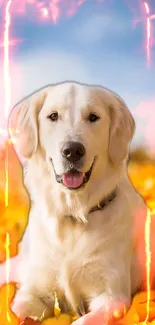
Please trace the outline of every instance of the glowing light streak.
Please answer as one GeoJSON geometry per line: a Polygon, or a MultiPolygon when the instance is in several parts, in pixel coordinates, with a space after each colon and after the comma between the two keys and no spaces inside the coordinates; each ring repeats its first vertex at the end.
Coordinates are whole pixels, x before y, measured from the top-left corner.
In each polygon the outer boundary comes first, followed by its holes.
{"type": "MultiPolygon", "coordinates": [[[[10,42],[8,43],[9,47],[12,46],[16,46],[16,45],[21,43],[25,40],[23,39],[13,39],[8,41],[10,42]]],[[[3,47],[4,49],[5,45],[4,42],[0,44],[0,47],[3,47]]]]}
{"type": "MultiPolygon", "coordinates": [[[[9,46],[12,45],[14,41],[9,40],[9,33],[11,20],[10,9],[13,0],[8,0],[6,5],[5,12],[4,41],[2,45],[4,48],[4,77],[5,99],[5,115],[6,119],[8,116],[11,100],[11,83],[10,75],[9,52],[9,46]]],[[[150,291],[150,277],[151,263],[150,240],[150,233],[151,213],[148,211],[145,229],[146,256],[146,262],[147,284],[147,316],[145,322],[147,322],[149,317],[150,291]]],[[[51,16],[54,23],[56,23],[60,15],[60,11],[58,5],[60,1],[58,0],[53,0],[48,8],[43,5],[40,7],[35,0],[33,2],[32,0],[26,1],[24,0],[24,4],[28,3],[33,4],[40,10],[42,17],[47,19],[51,16]]],[[[144,7],[146,15],[146,35],[147,43],[146,41],[147,57],[147,61],[150,66],[151,60],[151,41],[152,37],[151,30],[151,21],[155,18],[155,14],[150,15],[150,9],[148,3],[144,1],[144,7]]],[[[9,263],[10,255],[10,237],[8,233],[6,235],[6,283],[9,284],[10,262],[9,263]]],[[[6,164],[5,168],[6,172],[5,200],[6,208],[8,205],[8,186],[9,182],[8,177],[8,152],[6,155],[6,164]]],[[[85,0],[79,0],[76,5],[76,8],[82,5],[85,0]]],[[[7,291],[7,305],[8,303],[9,291],[7,291]]],[[[9,313],[7,314],[8,320],[10,322],[9,313]]],[[[17,5],[17,0],[15,4],[17,5]]],[[[6,151],[8,150],[6,146],[6,151]]]]}
{"type": "Polygon", "coordinates": [[[146,27],[146,43],[147,59],[148,64],[150,67],[151,53],[150,55],[151,47],[151,43],[150,45],[151,37],[151,26],[150,15],[150,11],[149,6],[147,2],[144,2],[144,6],[146,11],[147,18],[146,27]]]}
{"type": "MultiPolygon", "coordinates": [[[[5,10],[5,17],[4,36],[4,43],[3,41],[4,47],[4,82],[5,102],[5,109],[4,113],[6,118],[8,118],[9,111],[11,100],[11,87],[10,74],[9,55],[9,35],[11,18],[10,13],[10,9],[12,1],[13,0],[8,0],[5,10]]],[[[8,194],[9,188],[8,169],[8,148],[6,143],[6,150],[5,169],[5,180],[6,178],[5,187],[5,206],[8,207],[8,194]]]]}
{"type": "Polygon", "coordinates": [[[3,42],[4,50],[4,81],[5,99],[5,112],[6,119],[8,116],[11,99],[11,88],[10,75],[9,56],[9,39],[10,21],[11,21],[10,14],[10,8],[12,1],[13,0],[9,0],[6,5],[5,14],[5,18],[4,37],[4,44],[3,42]]]}
{"type": "Polygon", "coordinates": [[[7,284],[6,291],[6,304],[7,318],[10,323],[11,323],[11,321],[10,316],[8,311],[9,309],[9,300],[10,292],[9,287],[10,271],[10,237],[9,233],[6,233],[6,246],[5,244],[6,252],[6,286],[7,284]]]}
{"type": "Polygon", "coordinates": [[[146,276],[147,294],[147,300],[146,307],[147,315],[145,321],[146,324],[149,318],[150,305],[151,293],[150,275],[151,269],[151,259],[150,242],[150,235],[151,217],[151,212],[148,208],[147,214],[145,226],[145,239],[146,257],[146,276]]]}
{"type": "Polygon", "coordinates": [[[142,1],[142,6],[141,6],[143,11],[144,11],[142,18],[138,18],[134,20],[134,25],[135,25],[140,22],[144,21],[146,26],[145,25],[146,35],[146,45],[145,43],[146,51],[146,55],[148,67],[150,67],[151,63],[151,51],[153,43],[153,39],[152,26],[151,22],[155,19],[155,14],[151,14],[150,12],[150,8],[148,2],[144,1],[143,3],[142,1]]]}
{"type": "MultiPolygon", "coordinates": [[[[8,117],[11,100],[11,85],[10,72],[9,51],[9,36],[10,26],[11,20],[10,9],[12,2],[12,0],[8,0],[6,4],[5,11],[5,17],[4,36],[4,40],[3,44],[4,48],[4,67],[3,65],[4,73],[4,83],[5,103],[5,109],[4,113],[7,120],[8,117]]],[[[8,233],[6,233],[6,286],[7,284],[6,301],[7,308],[6,310],[8,322],[12,323],[11,322],[10,316],[8,311],[9,309],[9,293],[10,295],[9,289],[9,285],[10,265],[10,237],[8,233]]],[[[5,206],[8,207],[8,198],[9,186],[8,165],[8,146],[6,142],[6,146],[5,167],[5,206]]]]}
{"type": "Polygon", "coordinates": [[[49,16],[49,12],[47,8],[42,8],[42,13],[44,17],[48,17],[49,16]]]}

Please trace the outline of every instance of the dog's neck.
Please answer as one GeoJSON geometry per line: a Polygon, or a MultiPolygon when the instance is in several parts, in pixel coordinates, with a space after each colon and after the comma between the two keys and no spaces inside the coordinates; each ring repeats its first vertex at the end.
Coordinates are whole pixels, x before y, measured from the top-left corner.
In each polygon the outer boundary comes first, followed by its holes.
{"type": "Polygon", "coordinates": [[[115,188],[107,197],[102,199],[96,206],[92,207],[89,211],[89,213],[91,213],[95,212],[99,210],[100,211],[106,208],[115,198],[117,194],[117,188],[115,188]]]}
{"type": "Polygon", "coordinates": [[[47,164],[42,162],[35,163],[35,169],[37,165],[37,170],[34,172],[33,160],[31,160],[27,169],[26,182],[30,195],[36,206],[42,205],[44,211],[46,215],[62,219],[65,216],[73,216],[76,220],[81,221],[85,223],[88,221],[88,215],[92,210],[97,208],[99,204],[105,205],[104,201],[111,195],[113,195],[116,188],[122,175],[124,168],[123,166],[117,169],[112,167],[107,170],[100,175],[98,179],[94,179],[92,174],[92,180],[87,184],[85,189],[78,191],[71,191],[64,188],[62,184],[58,184],[55,179],[54,172],[52,176],[47,167],[47,164]],[[44,167],[44,171],[42,170],[44,167]]]}

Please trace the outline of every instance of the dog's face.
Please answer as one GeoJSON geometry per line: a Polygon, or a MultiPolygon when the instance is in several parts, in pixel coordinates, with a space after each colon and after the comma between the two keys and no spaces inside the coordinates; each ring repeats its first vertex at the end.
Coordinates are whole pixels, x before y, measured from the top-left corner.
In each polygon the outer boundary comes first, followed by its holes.
{"type": "Polygon", "coordinates": [[[56,181],[71,190],[78,190],[84,188],[91,179],[98,169],[103,168],[109,163],[118,164],[127,157],[128,150],[128,146],[133,134],[134,128],[134,122],[131,115],[122,100],[115,94],[101,87],[94,87],[72,83],[65,83],[45,88],[28,98],[20,104],[13,111],[10,120],[10,127],[19,129],[19,137],[17,141],[17,145],[18,149],[23,156],[30,158],[35,152],[39,152],[42,147],[49,170],[54,171],[56,181]]]}
{"type": "Polygon", "coordinates": [[[104,162],[107,156],[109,138],[110,118],[106,109],[103,105],[95,90],[79,85],[64,84],[53,88],[49,93],[39,114],[39,131],[40,145],[44,148],[48,162],[50,161],[55,173],[56,180],[71,189],[78,189],[84,186],[90,179],[98,159],[99,160],[104,162]]]}

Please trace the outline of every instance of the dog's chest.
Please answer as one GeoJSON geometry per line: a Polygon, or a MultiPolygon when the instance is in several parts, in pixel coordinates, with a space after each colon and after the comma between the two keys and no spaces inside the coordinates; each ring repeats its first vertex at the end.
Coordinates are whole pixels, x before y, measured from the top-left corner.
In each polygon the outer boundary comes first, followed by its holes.
{"type": "Polygon", "coordinates": [[[55,268],[60,275],[61,279],[63,278],[66,273],[66,269],[68,269],[68,266],[74,266],[75,270],[82,265],[89,254],[90,249],[88,231],[85,225],[74,220],[71,218],[67,217],[59,223],[51,221],[50,231],[49,233],[48,250],[51,262],[51,265],[55,264],[55,268]]]}
{"type": "Polygon", "coordinates": [[[71,217],[70,216],[66,216],[63,220],[54,224],[53,225],[53,232],[54,236],[52,241],[54,241],[56,245],[55,247],[59,252],[63,254],[63,258],[64,260],[69,258],[74,252],[79,250],[84,248],[84,244],[86,244],[86,229],[85,225],[78,222],[71,217]],[[81,241],[82,245],[80,243],[81,241]]]}

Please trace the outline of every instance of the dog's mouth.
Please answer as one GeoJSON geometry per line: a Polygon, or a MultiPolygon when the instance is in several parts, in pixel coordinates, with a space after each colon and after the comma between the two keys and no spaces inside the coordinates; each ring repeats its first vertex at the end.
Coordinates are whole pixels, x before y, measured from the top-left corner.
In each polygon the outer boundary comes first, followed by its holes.
{"type": "Polygon", "coordinates": [[[73,168],[68,171],[62,175],[57,175],[55,171],[54,169],[56,180],[58,183],[62,183],[63,185],[69,189],[73,190],[76,189],[76,190],[84,186],[90,179],[94,165],[95,159],[94,160],[89,170],[85,173],[82,172],[77,170],[78,169],[73,168]]]}

